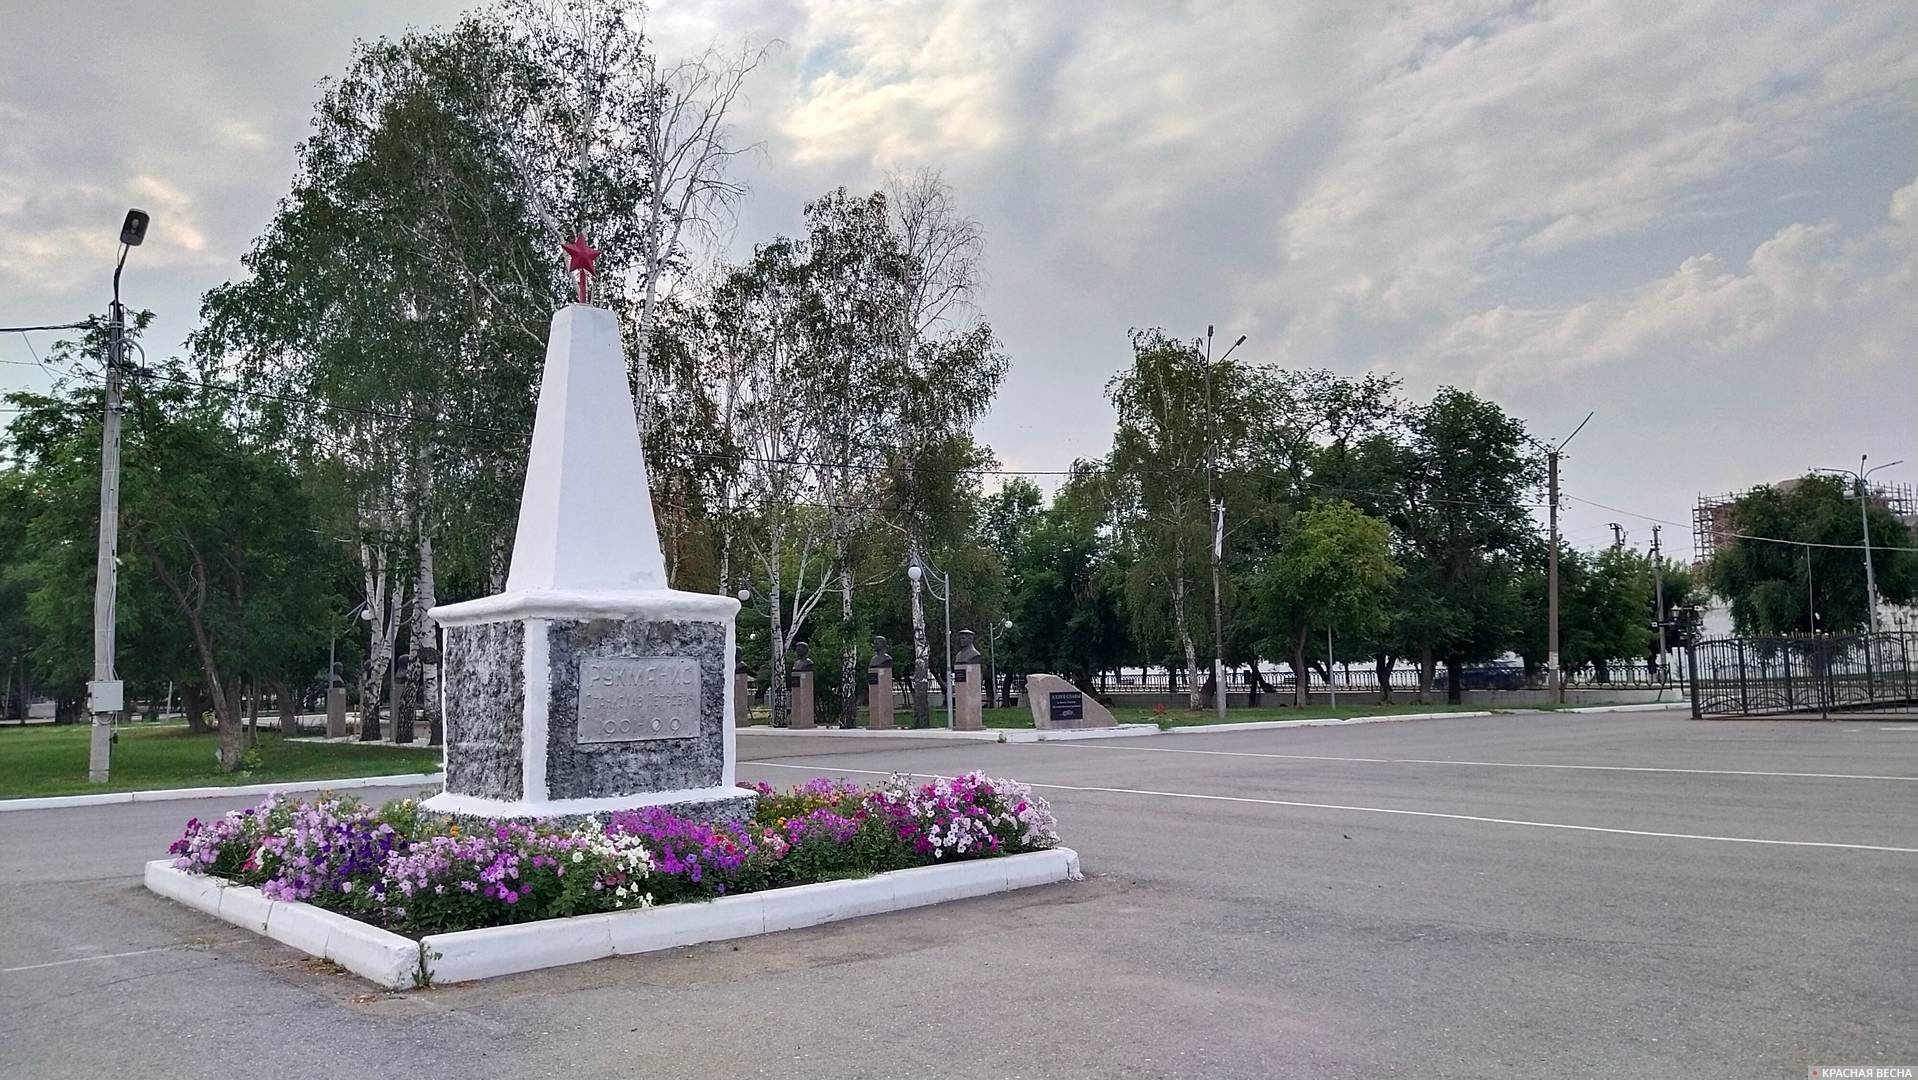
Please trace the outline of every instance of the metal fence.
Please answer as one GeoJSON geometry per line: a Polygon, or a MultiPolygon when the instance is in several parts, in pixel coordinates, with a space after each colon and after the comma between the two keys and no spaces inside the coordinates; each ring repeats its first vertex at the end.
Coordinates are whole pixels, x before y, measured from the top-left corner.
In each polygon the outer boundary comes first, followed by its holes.
{"type": "Polygon", "coordinates": [[[1694,716],[1753,716],[1912,709],[1918,704],[1918,633],[1882,633],[1850,636],[1725,638],[1698,642],[1686,650],[1687,673],[1694,716]]]}

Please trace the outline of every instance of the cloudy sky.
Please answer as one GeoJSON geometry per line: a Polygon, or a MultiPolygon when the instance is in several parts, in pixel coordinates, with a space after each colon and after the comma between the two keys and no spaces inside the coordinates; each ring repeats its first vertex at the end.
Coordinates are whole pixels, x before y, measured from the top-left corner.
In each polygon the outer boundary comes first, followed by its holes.
{"type": "MultiPolygon", "coordinates": [[[[991,237],[985,309],[1012,356],[1011,374],[981,433],[1010,468],[1051,469],[1108,448],[1103,383],[1128,358],[1127,327],[1159,325],[1184,336],[1249,334],[1246,356],[1287,365],[1398,371],[1418,394],[1447,383],[1490,395],[1549,438],[1596,412],[1566,464],[1568,537],[1596,547],[1618,519],[1643,543],[1651,521],[1593,504],[1684,523],[1693,498],[1828,465],[1918,457],[1918,7],[1906,0],[1829,3],[1361,2],[1334,0],[1091,3],[1066,0],[661,0],[650,24],[661,54],[779,40],[737,120],[741,141],[763,141],[734,248],[797,229],[801,203],[836,185],[873,187],[888,168],[940,167],[991,237]]],[[[124,279],[129,301],[160,314],[149,348],[177,343],[195,324],[198,295],[228,277],[286,189],[320,78],[344,69],[353,40],[451,19],[461,3],[12,0],[0,44],[0,324],[69,320],[104,308],[118,219],[129,204],[152,211],[155,225],[124,279]]],[[[0,338],[0,383],[45,385],[24,341],[0,338]]],[[[1667,528],[1668,551],[1689,553],[1689,529],[1667,528]]],[[[1909,464],[1880,476],[1918,480],[1909,464]]]]}

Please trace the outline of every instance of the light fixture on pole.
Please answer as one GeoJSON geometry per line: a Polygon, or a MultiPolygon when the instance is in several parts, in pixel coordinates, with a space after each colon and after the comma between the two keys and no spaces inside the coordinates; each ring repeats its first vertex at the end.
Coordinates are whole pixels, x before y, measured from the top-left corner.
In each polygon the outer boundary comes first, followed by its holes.
{"type": "MultiPolygon", "coordinates": [[[[329,646],[329,662],[327,670],[328,685],[330,686],[335,672],[337,661],[336,654],[338,633],[336,624],[329,646]]],[[[373,618],[369,605],[370,601],[362,601],[359,605],[340,616],[341,621],[357,614],[363,622],[371,622],[373,618]]]]}
{"type": "Polygon", "coordinates": [[[1868,632],[1876,634],[1879,628],[1876,599],[1875,579],[1871,550],[1868,513],[1870,500],[1868,478],[1874,472],[1903,464],[1902,459],[1867,468],[1868,455],[1861,455],[1859,470],[1820,468],[1812,471],[1847,476],[1857,481],[1856,496],[1859,500],[1866,589],[1866,602],[1868,618],[1868,632]]]}
{"type": "Polygon", "coordinates": [[[113,297],[109,313],[102,440],[99,526],[96,568],[94,676],[88,687],[91,719],[88,770],[90,782],[103,783],[109,780],[113,723],[124,707],[124,685],[115,672],[115,626],[117,595],[117,547],[124,337],[124,310],[120,298],[120,278],[129,250],[142,243],[151,218],[143,210],[129,209],[123,222],[117,262],[113,275],[113,297]]]}
{"type": "Polygon", "coordinates": [[[930,566],[915,550],[914,561],[907,569],[908,576],[915,582],[924,582],[930,590],[932,584],[936,582],[939,586],[939,591],[933,593],[935,599],[941,600],[944,605],[945,629],[946,680],[942,694],[944,698],[949,729],[954,726],[954,705],[951,684],[951,586],[950,576],[930,566]]]}

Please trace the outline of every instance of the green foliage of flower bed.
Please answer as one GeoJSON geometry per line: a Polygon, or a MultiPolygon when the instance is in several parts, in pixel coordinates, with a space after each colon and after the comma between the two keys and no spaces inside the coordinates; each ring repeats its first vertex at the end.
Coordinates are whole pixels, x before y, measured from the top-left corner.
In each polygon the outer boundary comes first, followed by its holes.
{"type": "Polygon", "coordinates": [[[1052,847],[1059,841],[1051,808],[1026,785],[975,773],[918,784],[897,775],[874,789],[822,778],[782,792],[760,783],[753,822],[742,826],[691,820],[658,808],[622,811],[571,829],[515,823],[475,825],[421,812],[411,799],[374,809],[344,796],[305,801],[276,798],[208,822],[193,819],[170,850],[177,868],[255,886],[272,899],[310,903],[404,933],[420,935],[688,901],[1052,847]]]}

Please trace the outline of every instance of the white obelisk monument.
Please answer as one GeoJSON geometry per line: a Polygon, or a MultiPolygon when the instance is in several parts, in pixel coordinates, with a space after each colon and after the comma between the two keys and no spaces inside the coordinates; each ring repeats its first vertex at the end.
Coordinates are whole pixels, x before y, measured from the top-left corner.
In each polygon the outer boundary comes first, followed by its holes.
{"type": "Polygon", "coordinates": [[[586,304],[585,277],[596,254],[581,237],[565,247],[581,277],[580,302],[558,310],[552,321],[517,529],[504,593],[437,607],[430,613],[446,631],[442,688],[445,729],[445,790],[425,803],[432,810],[493,818],[566,818],[658,804],[698,818],[749,815],[752,798],[734,785],[735,737],[732,708],[736,599],[668,589],[618,323],[611,310],[586,304]]]}

